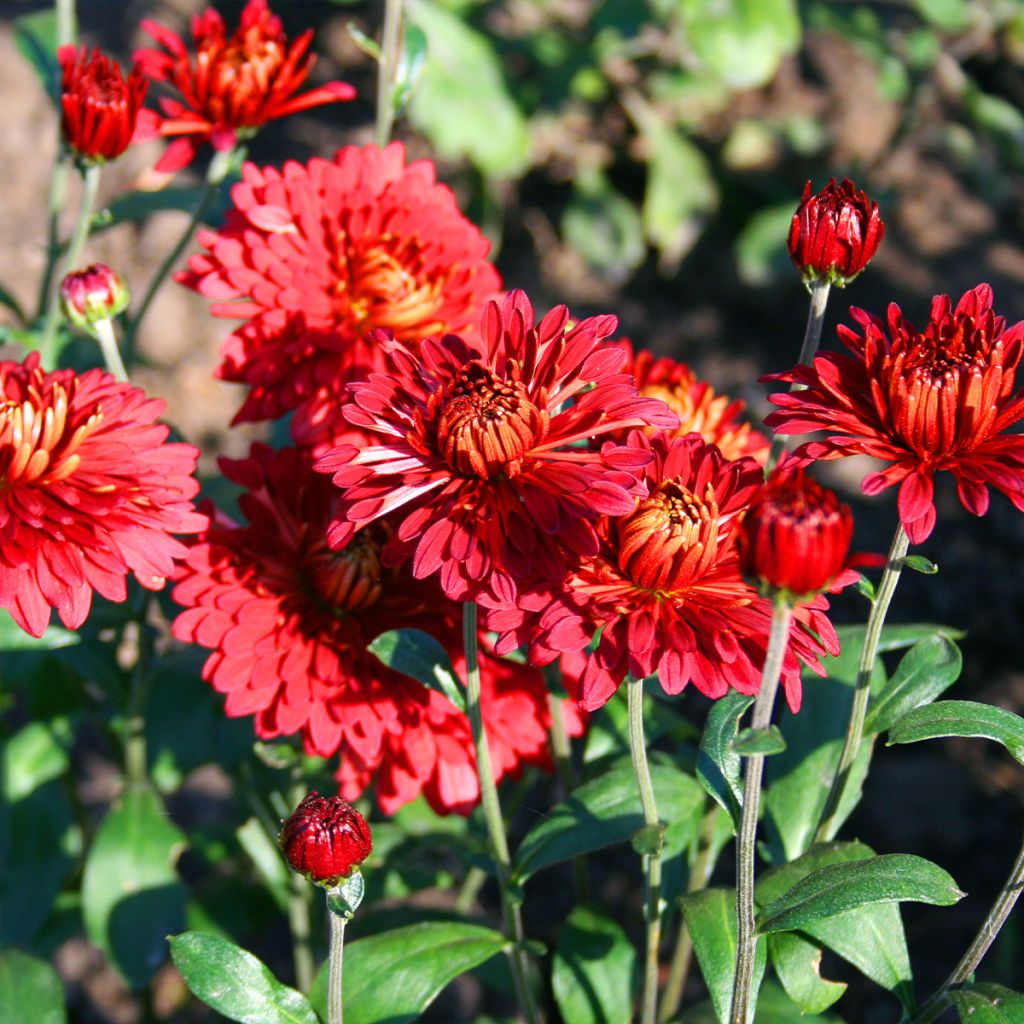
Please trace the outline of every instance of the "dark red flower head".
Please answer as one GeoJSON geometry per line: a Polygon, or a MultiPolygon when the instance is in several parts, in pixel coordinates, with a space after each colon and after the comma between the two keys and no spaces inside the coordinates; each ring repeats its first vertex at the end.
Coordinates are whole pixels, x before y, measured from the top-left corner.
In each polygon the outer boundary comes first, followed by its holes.
{"type": "Polygon", "coordinates": [[[60,293],[62,310],[69,321],[77,327],[85,328],[101,320],[108,320],[122,312],[128,306],[129,296],[125,281],[119,274],[104,264],[92,264],[84,270],[67,273],[61,282],[60,293]]]}
{"type": "Polygon", "coordinates": [[[803,469],[783,466],[775,470],[752,500],[737,534],[737,546],[743,575],[771,593],[783,593],[793,601],[802,601],[831,588],[839,575],[846,569],[853,528],[852,514],[848,506],[840,502],[835,494],[806,475],[803,469]]]}
{"type": "Polygon", "coordinates": [[[524,293],[515,290],[501,304],[490,302],[483,319],[479,343],[452,336],[422,342],[419,356],[383,336],[378,339],[389,358],[389,371],[349,385],[352,398],[344,410],[351,424],[382,436],[379,445],[340,445],[316,464],[343,490],[341,513],[328,533],[331,545],[344,545],[355,530],[400,508],[404,513],[390,554],[400,556],[399,544],[413,548],[413,574],[420,579],[438,571],[444,591],[454,600],[466,600],[485,590],[509,598],[515,591],[514,577],[540,575],[558,579],[564,571],[564,544],[576,551],[597,551],[597,538],[591,522],[603,514],[620,514],[633,507],[637,470],[651,459],[648,452],[609,444],[597,451],[579,444],[635,425],[676,426],[677,418],[662,402],[638,396],[632,377],[620,372],[626,354],[603,343],[615,328],[614,316],[594,317],[572,324],[565,306],[555,308],[535,326],[533,307],[524,293]]]}
{"type": "Polygon", "coordinates": [[[149,85],[137,63],[126,80],[123,76],[119,65],[95,49],[90,53],[84,46],[80,51],[71,45],[64,45],[58,52],[61,74],[62,132],[67,145],[83,160],[90,162],[103,162],[120,156],[131,142],[153,135],[151,120],[139,116],[149,85]]]}
{"type": "Polygon", "coordinates": [[[209,140],[217,151],[225,151],[269,121],[331,102],[353,99],[356,90],[345,82],[335,81],[296,95],[307,79],[317,58],[309,52],[313,33],[310,28],[290,44],[279,19],[269,11],[266,0],[249,0],[234,33],[229,36],[223,17],[212,7],[192,18],[192,29],[195,56],[193,60],[180,36],[154,21],[143,20],[141,26],[163,49],[140,49],[134,57],[148,77],[168,84],[177,90],[181,100],[161,99],[164,116],[158,132],[165,137],[177,137],[157,165],[158,170],[171,173],[190,163],[201,144],[209,140]]]}
{"type": "Polygon", "coordinates": [[[833,178],[822,191],[813,195],[811,181],[807,182],[801,203],[793,217],[788,242],[790,256],[808,284],[818,278],[824,278],[842,288],[860,274],[874,255],[883,236],[884,225],[879,215],[877,203],[873,201],[849,179],[844,179],[840,185],[833,178]]]}
{"type": "Polygon", "coordinates": [[[293,813],[284,821],[279,837],[279,842],[292,869],[304,875],[311,881],[333,887],[362,863],[372,851],[372,837],[370,827],[360,813],[340,796],[323,797],[313,790],[300,803],[293,813]]]}
{"type": "Polygon", "coordinates": [[[767,379],[804,385],[805,390],[769,396],[779,408],[765,422],[779,433],[794,435],[827,430],[829,437],[802,445],[794,454],[813,459],[835,459],[862,453],[890,464],[862,480],[862,491],[872,495],[899,482],[899,516],[913,544],[925,540],[935,525],[934,474],[945,469],[955,476],[961,503],[978,517],[988,510],[990,484],[1007,495],[1017,508],[1024,510],[1024,435],[1005,433],[1009,427],[1024,417],[1024,395],[1015,385],[1024,343],[1024,321],[1006,329],[1004,318],[993,314],[991,287],[984,283],[963,295],[954,309],[948,295],[935,296],[928,325],[921,332],[904,319],[898,305],[890,305],[886,322],[854,307],[850,312],[863,333],[840,326],[838,335],[851,354],[819,353],[813,363],[767,379]]]}
{"type": "Polygon", "coordinates": [[[0,603],[24,630],[40,637],[56,607],[64,624],[74,630],[87,618],[94,589],[110,600],[125,601],[128,573],[149,589],[160,589],[186,550],[170,533],[196,533],[207,525],[206,517],[194,512],[192,500],[199,487],[192,475],[199,452],[191,445],[166,443],[168,429],[156,422],[164,403],[97,369],[78,376],[71,369],[47,373],[40,368],[38,354],[31,353],[23,364],[0,361],[0,386],[4,401],[0,411],[0,603]]]}

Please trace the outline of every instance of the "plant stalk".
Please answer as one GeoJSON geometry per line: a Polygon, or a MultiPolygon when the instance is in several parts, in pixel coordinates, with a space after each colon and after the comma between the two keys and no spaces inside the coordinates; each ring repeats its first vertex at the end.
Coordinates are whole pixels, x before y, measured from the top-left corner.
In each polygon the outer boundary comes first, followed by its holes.
{"type": "Polygon", "coordinates": [[[478,653],[477,608],[475,602],[463,602],[463,635],[466,664],[466,696],[467,712],[475,745],[477,773],[481,795],[481,802],[499,886],[506,932],[514,945],[511,957],[512,971],[520,1007],[529,1024],[538,1024],[537,1011],[529,984],[528,961],[523,945],[524,935],[519,904],[513,900],[510,892],[511,860],[497,789],[494,779],[481,706],[481,689],[478,653]]]}
{"type": "Polygon", "coordinates": [[[92,324],[95,334],[99,344],[106,368],[118,381],[125,382],[129,381],[128,375],[120,354],[116,337],[111,319],[105,319],[92,324]]]}
{"type": "Polygon", "coordinates": [[[385,10],[380,53],[377,86],[376,130],[375,135],[377,145],[382,148],[389,142],[394,122],[394,92],[395,78],[401,46],[402,0],[385,0],[385,10]]]}
{"type": "MultiPolygon", "coordinates": [[[[756,840],[764,755],[754,754],[747,758],[744,776],[743,803],[737,849],[737,942],[732,1003],[730,1014],[730,1024],[747,1024],[750,1020],[757,937],[755,929],[754,891],[756,840]]],[[[764,731],[769,727],[790,631],[792,608],[788,602],[777,598],[774,605],[771,627],[760,689],[754,707],[751,724],[755,731],[764,731]]]]}
{"type": "Polygon", "coordinates": [[[897,527],[887,558],[886,565],[870,610],[856,678],[850,718],[840,756],[814,841],[825,842],[833,839],[839,827],[839,809],[853,764],[859,752],[870,695],[870,681],[885,618],[900,576],[909,544],[908,537],[901,522],[897,527]]]}
{"type": "Polygon", "coordinates": [[[328,891],[328,915],[330,922],[329,962],[328,971],[328,1024],[343,1024],[343,951],[346,920],[342,914],[336,913],[330,908],[330,897],[332,891],[328,891]]]}
{"type": "MultiPolygon", "coordinates": [[[[640,1023],[655,1024],[657,1012],[658,956],[660,941],[660,898],[662,867],[661,853],[662,837],[659,833],[654,852],[642,854],[646,938],[640,1023]]],[[[632,763],[639,790],[646,830],[661,830],[646,750],[643,720],[643,679],[628,677],[627,684],[628,729],[632,763]]]]}
{"type": "Polygon", "coordinates": [[[127,786],[133,789],[148,786],[148,760],[145,730],[145,711],[151,679],[150,669],[154,650],[154,637],[147,624],[150,597],[144,593],[142,603],[142,610],[136,623],[138,630],[138,648],[136,661],[131,675],[125,731],[124,757],[127,786]]]}
{"type": "MultiPolygon", "coordinates": [[[[805,332],[799,356],[797,361],[799,365],[808,365],[819,347],[830,289],[830,284],[827,279],[818,278],[812,284],[810,290],[810,300],[805,332]]],[[[766,476],[777,463],[785,447],[784,435],[774,434],[766,466],[766,476]]],[[[790,392],[805,390],[803,385],[793,384],[790,392]]]]}

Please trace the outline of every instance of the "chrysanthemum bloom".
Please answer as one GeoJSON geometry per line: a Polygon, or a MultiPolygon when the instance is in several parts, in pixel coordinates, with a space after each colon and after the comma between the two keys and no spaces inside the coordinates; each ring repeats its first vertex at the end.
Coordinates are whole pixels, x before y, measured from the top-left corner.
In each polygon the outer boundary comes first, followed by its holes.
{"type": "Polygon", "coordinates": [[[290,866],[311,881],[333,887],[363,862],[372,851],[372,834],[369,826],[361,814],[340,796],[323,797],[313,790],[299,804],[295,810],[283,823],[279,836],[279,843],[290,866]]]}
{"type": "MultiPolygon", "coordinates": [[[[226,476],[246,489],[239,503],[250,525],[236,525],[222,517],[192,548],[180,569],[173,596],[185,609],[174,622],[174,635],[212,650],[202,676],[226,697],[225,712],[232,717],[254,715],[257,735],[266,739],[300,733],[307,753],[340,759],[339,778],[343,796],[353,800],[376,778],[376,801],[387,814],[423,793],[438,812],[468,813],[479,800],[468,719],[446,697],[388,669],[367,651],[367,644],[383,631],[417,627],[437,637],[453,655],[461,648],[458,607],[446,601],[433,581],[413,581],[406,568],[382,568],[380,548],[391,527],[379,523],[356,535],[342,551],[328,550],[323,535],[336,507],[337,492],[326,477],[311,471],[306,456],[292,449],[276,452],[257,444],[248,459],[221,463],[226,476]]],[[[524,764],[551,765],[547,739],[550,720],[544,684],[535,669],[494,658],[485,646],[482,655],[483,706],[496,778],[518,774],[524,764]]]]}
{"type": "Polygon", "coordinates": [[[220,378],[249,384],[250,394],[234,422],[276,418],[295,408],[293,431],[298,442],[309,447],[328,442],[347,427],[339,413],[344,384],[382,366],[376,344],[365,340],[374,328],[389,330],[402,343],[414,346],[422,339],[452,333],[473,337],[486,301],[501,288],[500,277],[486,259],[490,244],[460,212],[451,190],[436,182],[434,166],[426,160],[405,164],[404,148],[396,142],[381,150],[374,146],[342,148],[331,162],[315,159],[307,165],[287,164],[284,171],[245,165],[242,183],[233,190],[235,205],[219,232],[201,232],[198,237],[209,253],[194,257],[182,281],[216,302],[211,311],[216,315],[248,320],[224,344],[220,378]]]}
{"type": "Polygon", "coordinates": [[[170,533],[194,533],[204,528],[208,520],[194,511],[191,500],[199,488],[192,475],[199,450],[189,445],[166,443],[168,429],[156,423],[164,402],[147,399],[143,392],[97,369],[79,376],[69,369],[45,374],[34,352],[22,363],[0,362],[0,383],[5,399],[0,418],[0,603],[23,629],[37,637],[45,631],[54,607],[65,625],[74,630],[87,618],[94,590],[112,601],[126,600],[126,576],[131,572],[148,589],[160,589],[186,550],[170,533]]]}
{"type": "MultiPolygon", "coordinates": [[[[715,444],[728,460],[748,455],[762,463],[766,460],[770,445],[766,436],[742,420],[745,403],[716,393],[709,383],[700,379],[690,367],[669,357],[656,358],[648,350],[635,351],[628,340],[619,343],[628,355],[624,371],[634,374],[639,394],[664,401],[679,418],[679,427],[669,435],[673,437],[682,437],[694,432],[699,433],[706,442],[715,444]]],[[[654,428],[647,428],[648,435],[654,432],[654,428]]]]}
{"type": "Polygon", "coordinates": [[[576,445],[635,425],[676,426],[677,419],[661,401],[639,397],[631,376],[620,372],[626,355],[619,348],[602,344],[616,327],[614,316],[593,317],[571,325],[566,307],[555,307],[535,328],[533,307],[524,293],[516,291],[487,307],[478,345],[452,335],[422,342],[419,358],[396,341],[378,338],[388,357],[390,372],[348,385],[353,397],[343,410],[353,425],[382,435],[383,443],[366,447],[340,445],[316,463],[344,492],[342,508],[328,535],[332,547],[345,544],[354,531],[400,508],[404,515],[389,554],[396,555],[401,544],[413,548],[413,574],[419,579],[438,572],[445,592],[454,600],[469,600],[486,591],[511,600],[517,575],[561,576],[565,563],[561,544],[581,553],[598,550],[592,519],[632,509],[637,469],[651,458],[646,452],[609,444],[598,451],[576,445]]]}
{"type": "Polygon", "coordinates": [[[118,273],[106,265],[96,263],[80,271],[73,271],[65,275],[60,286],[61,307],[67,319],[77,328],[86,328],[100,320],[108,320],[124,311],[128,304],[129,296],[126,283],[118,273]]]}
{"type": "Polygon", "coordinates": [[[90,53],[84,46],[80,51],[71,45],[64,45],[58,52],[61,74],[62,133],[65,141],[80,159],[93,164],[115,159],[134,141],[141,141],[155,135],[155,124],[141,108],[149,85],[137,63],[126,80],[123,76],[119,65],[95,49],[90,53]]]}
{"type": "Polygon", "coordinates": [[[850,311],[863,333],[839,326],[839,337],[851,354],[820,353],[813,363],[767,379],[805,385],[806,390],[769,396],[779,408],[765,422],[781,434],[801,434],[822,430],[830,432],[827,439],[804,444],[793,454],[818,460],[865,454],[888,462],[888,467],[863,478],[862,490],[871,496],[899,482],[899,516],[912,543],[927,539],[935,524],[934,473],[947,469],[956,479],[961,503],[978,517],[987,512],[990,485],[1006,494],[1017,508],[1024,510],[1024,435],[1003,433],[1024,416],[1024,395],[1014,387],[1022,352],[1024,321],[1006,330],[1004,318],[993,314],[991,287],[984,283],[963,295],[954,310],[949,296],[935,296],[928,325],[921,332],[904,319],[898,306],[890,304],[887,322],[855,308],[850,311]]]}
{"type": "Polygon", "coordinates": [[[884,226],[875,203],[849,179],[844,179],[840,185],[833,178],[822,191],[812,196],[810,180],[806,184],[802,201],[793,217],[788,240],[789,254],[808,285],[818,278],[825,278],[829,283],[843,287],[860,274],[876,252],[884,233],[884,226]]]}
{"type": "Polygon", "coordinates": [[[180,36],[154,21],[143,20],[140,25],[163,49],[141,49],[134,55],[145,74],[154,80],[167,83],[177,91],[181,99],[162,98],[160,104],[165,115],[158,132],[165,137],[176,137],[157,165],[157,170],[172,173],[189,164],[202,144],[208,140],[218,152],[229,150],[269,121],[329,103],[354,99],[355,91],[348,83],[335,81],[297,95],[308,78],[317,57],[309,52],[313,33],[311,28],[289,43],[279,18],[269,11],[266,0],[250,0],[242,12],[239,25],[230,36],[221,14],[211,8],[193,17],[191,26],[195,55],[194,60],[180,36]]]}
{"type": "MultiPolygon", "coordinates": [[[[525,593],[517,603],[488,614],[488,625],[502,633],[496,650],[501,652],[528,645],[534,663],[550,661],[560,653],[582,651],[600,628],[600,642],[589,657],[578,684],[579,704],[588,711],[604,706],[627,675],[642,679],[657,671],[662,689],[676,695],[690,682],[709,697],[720,698],[731,688],[750,695],[759,689],[771,622],[772,604],[742,578],[736,546],[737,522],[763,480],[763,469],[750,457],[729,461],[696,435],[674,440],[661,433],[649,439],[634,431],[629,442],[655,456],[644,471],[644,489],[628,512],[601,521],[599,552],[582,558],[560,587],[538,597],[536,592],[525,593]]],[[[821,672],[820,655],[839,651],[835,634],[824,612],[828,604],[821,597],[797,609],[781,674],[790,708],[799,709],[801,662],[821,672]]]]}
{"type": "Polygon", "coordinates": [[[803,468],[783,465],[775,470],[754,497],[742,520],[736,538],[742,574],[770,595],[783,594],[792,602],[804,601],[834,586],[849,566],[849,549],[853,532],[853,516],[848,506],[840,502],[835,493],[823,487],[804,473],[803,468]]]}

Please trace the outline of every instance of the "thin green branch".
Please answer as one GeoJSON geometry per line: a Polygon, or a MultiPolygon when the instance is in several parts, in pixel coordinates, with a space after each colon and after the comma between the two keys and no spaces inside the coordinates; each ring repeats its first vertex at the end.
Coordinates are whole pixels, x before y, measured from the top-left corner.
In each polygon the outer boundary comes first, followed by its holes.
{"type": "Polygon", "coordinates": [[[381,147],[386,145],[390,139],[394,120],[394,89],[401,48],[402,0],[385,0],[385,11],[380,52],[377,86],[376,132],[375,134],[377,145],[381,147]]]}

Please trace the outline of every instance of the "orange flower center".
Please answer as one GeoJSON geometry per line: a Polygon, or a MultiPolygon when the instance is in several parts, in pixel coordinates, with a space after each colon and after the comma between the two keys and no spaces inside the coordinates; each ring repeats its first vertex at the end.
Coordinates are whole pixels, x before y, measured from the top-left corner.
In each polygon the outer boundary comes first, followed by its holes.
{"type": "Polygon", "coordinates": [[[268,93],[273,85],[273,79],[284,59],[283,49],[277,41],[260,38],[258,31],[212,55],[213,67],[213,92],[225,93],[242,88],[251,89],[262,94],[268,93]]]}
{"type": "Polygon", "coordinates": [[[336,612],[365,610],[377,602],[382,592],[380,533],[372,528],[358,532],[344,549],[337,551],[329,549],[324,542],[319,543],[310,556],[307,563],[310,581],[317,594],[336,612]]]}
{"type": "Polygon", "coordinates": [[[521,469],[521,462],[526,453],[546,436],[549,416],[531,400],[523,382],[502,380],[480,362],[475,360],[465,366],[453,383],[435,395],[431,402],[439,409],[437,417],[437,444],[451,468],[464,475],[489,478],[501,473],[514,477],[521,469]]]}
{"type": "Polygon", "coordinates": [[[706,568],[714,562],[718,541],[718,506],[710,485],[703,500],[676,481],[666,481],[649,497],[639,503],[635,511],[618,526],[619,549],[618,560],[620,570],[642,589],[661,594],[669,595],[682,589],[700,577],[706,568]]]}

